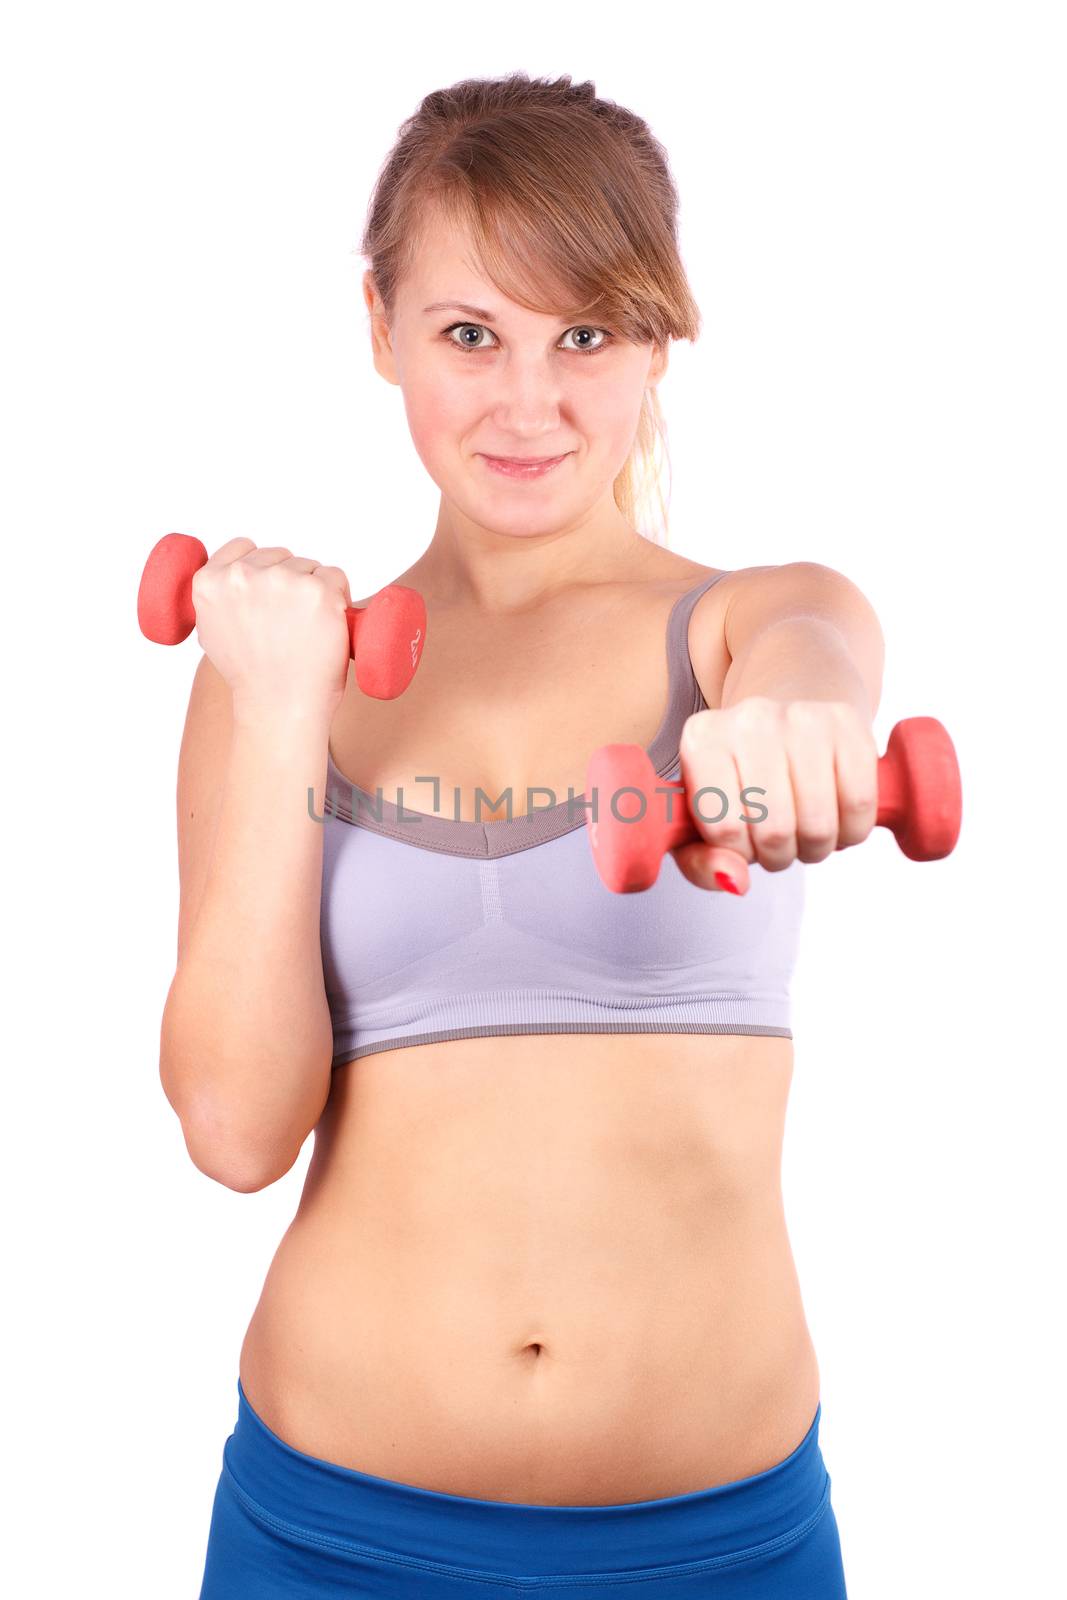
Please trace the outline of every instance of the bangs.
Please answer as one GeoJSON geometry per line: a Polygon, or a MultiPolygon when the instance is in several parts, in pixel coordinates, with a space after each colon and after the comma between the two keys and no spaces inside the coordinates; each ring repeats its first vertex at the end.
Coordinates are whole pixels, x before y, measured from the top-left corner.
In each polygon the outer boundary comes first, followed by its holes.
{"type": "Polygon", "coordinates": [[[671,337],[670,318],[662,293],[648,277],[639,253],[606,197],[590,181],[589,172],[573,171],[573,183],[551,189],[529,154],[485,150],[480,140],[465,149],[453,147],[429,174],[421,203],[412,209],[420,219],[416,238],[409,237],[411,263],[437,220],[470,238],[471,265],[506,297],[529,310],[572,320],[594,316],[609,323],[620,336],[635,343],[666,342],[671,337]]]}

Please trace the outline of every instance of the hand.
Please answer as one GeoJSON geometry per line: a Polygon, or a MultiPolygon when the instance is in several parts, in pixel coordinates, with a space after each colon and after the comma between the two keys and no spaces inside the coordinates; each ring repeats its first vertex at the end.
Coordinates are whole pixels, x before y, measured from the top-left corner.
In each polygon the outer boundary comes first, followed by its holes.
{"type": "Polygon", "coordinates": [[[350,636],[344,608],[352,603],[345,572],[309,558],[298,558],[282,547],[256,548],[251,540],[239,537],[223,544],[193,576],[192,592],[199,643],[233,691],[235,715],[245,706],[310,715],[331,715],[345,692],[350,656],[350,636]]]}
{"type": "Polygon", "coordinates": [[[686,719],[680,741],[681,779],[703,841],[686,843],[672,852],[682,873],[698,888],[727,888],[714,880],[717,871],[727,874],[741,894],[749,888],[748,864],[754,861],[768,871],[781,871],[798,859],[806,863],[820,862],[835,850],[862,843],[875,825],[878,801],[878,753],[870,723],[850,703],[801,700],[784,702],[752,695],[726,708],[700,711],[686,719]]]}

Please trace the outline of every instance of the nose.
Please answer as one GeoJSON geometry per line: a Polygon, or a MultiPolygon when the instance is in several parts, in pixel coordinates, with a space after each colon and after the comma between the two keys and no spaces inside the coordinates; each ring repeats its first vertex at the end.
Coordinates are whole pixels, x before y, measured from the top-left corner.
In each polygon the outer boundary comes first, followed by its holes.
{"type": "Polygon", "coordinates": [[[542,358],[528,359],[510,357],[493,376],[492,418],[501,436],[525,440],[525,449],[540,436],[559,438],[560,420],[566,399],[561,374],[542,358]]]}

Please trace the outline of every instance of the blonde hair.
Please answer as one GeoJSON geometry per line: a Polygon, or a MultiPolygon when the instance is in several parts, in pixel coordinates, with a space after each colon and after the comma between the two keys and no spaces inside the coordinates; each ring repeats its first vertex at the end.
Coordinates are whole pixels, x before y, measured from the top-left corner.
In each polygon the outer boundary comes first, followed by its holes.
{"type": "MultiPolygon", "coordinates": [[[[602,317],[623,338],[639,343],[697,339],[702,322],[680,259],[677,236],[678,197],[663,148],[640,117],[612,101],[597,98],[592,81],[573,84],[569,76],[534,79],[519,70],[501,78],[464,80],[426,96],[400,127],[396,142],[378,172],[359,249],[367,261],[385,312],[391,315],[400,282],[418,254],[424,232],[438,214],[467,231],[489,279],[508,297],[531,311],[602,317]]],[[[634,528],[657,543],[667,544],[667,498],[663,496],[657,447],[669,469],[665,422],[655,387],[646,388],[632,450],[612,487],[617,507],[634,528]]]]}

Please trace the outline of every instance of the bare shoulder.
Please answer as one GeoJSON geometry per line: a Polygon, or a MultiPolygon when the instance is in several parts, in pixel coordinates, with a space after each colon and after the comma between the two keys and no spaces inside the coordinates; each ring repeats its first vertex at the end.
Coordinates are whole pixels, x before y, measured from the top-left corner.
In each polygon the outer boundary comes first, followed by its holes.
{"type": "MultiPolygon", "coordinates": [[[[727,642],[727,619],[731,606],[759,577],[775,570],[774,566],[758,566],[727,571],[700,596],[691,613],[688,633],[689,651],[695,675],[706,704],[717,708],[721,699],[723,682],[731,660],[727,642]]],[[[707,568],[707,576],[713,576],[716,569],[707,568]]]]}
{"type": "MultiPolygon", "coordinates": [[[[702,594],[694,607],[690,631],[691,639],[713,635],[716,620],[724,624],[727,612],[737,599],[767,575],[781,569],[771,564],[723,571],[719,580],[702,594]]],[[[718,569],[704,568],[707,577],[714,576],[718,569]]],[[[698,575],[691,580],[691,586],[700,580],[698,575]]]]}

